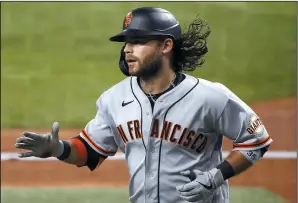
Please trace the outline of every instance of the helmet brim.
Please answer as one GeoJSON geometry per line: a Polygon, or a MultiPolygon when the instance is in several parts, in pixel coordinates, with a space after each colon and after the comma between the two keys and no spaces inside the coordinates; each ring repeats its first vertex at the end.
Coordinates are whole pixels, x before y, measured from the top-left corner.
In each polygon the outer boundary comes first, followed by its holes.
{"type": "Polygon", "coordinates": [[[120,33],[110,38],[109,40],[113,42],[125,42],[128,36],[130,38],[139,37],[156,36],[167,36],[171,37],[170,35],[156,31],[150,31],[134,29],[126,29],[128,30],[124,30],[120,33]]]}

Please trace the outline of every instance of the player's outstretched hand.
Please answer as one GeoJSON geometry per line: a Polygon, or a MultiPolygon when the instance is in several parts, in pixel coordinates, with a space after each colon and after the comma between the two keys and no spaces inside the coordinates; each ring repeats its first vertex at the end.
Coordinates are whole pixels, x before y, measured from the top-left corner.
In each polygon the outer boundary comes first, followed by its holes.
{"type": "Polygon", "coordinates": [[[182,185],[176,187],[176,189],[182,199],[183,199],[190,202],[197,202],[199,203],[204,201],[208,199],[215,190],[223,184],[224,180],[224,179],[220,170],[216,168],[206,172],[203,172],[199,170],[188,170],[181,172],[181,174],[189,178],[190,182],[186,184],[182,185]]]}
{"type": "Polygon", "coordinates": [[[62,153],[63,149],[63,145],[62,141],[59,140],[59,124],[58,122],[54,122],[52,128],[51,133],[47,134],[38,134],[34,132],[25,132],[23,133],[24,137],[17,138],[16,141],[15,147],[19,149],[23,149],[31,151],[20,153],[19,156],[21,158],[29,157],[33,156],[43,158],[52,157],[50,156],[56,157],[60,156],[62,153]]]}

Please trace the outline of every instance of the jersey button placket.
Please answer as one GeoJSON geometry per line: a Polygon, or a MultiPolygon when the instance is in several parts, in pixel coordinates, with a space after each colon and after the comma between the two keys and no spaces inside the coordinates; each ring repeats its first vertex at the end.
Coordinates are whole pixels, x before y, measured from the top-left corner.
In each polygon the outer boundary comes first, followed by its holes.
{"type": "Polygon", "coordinates": [[[149,199],[153,200],[154,198],[152,194],[149,194],[149,199]]]}
{"type": "Polygon", "coordinates": [[[155,191],[152,190],[152,183],[154,176],[154,174],[150,168],[150,166],[152,163],[151,148],[150,134],[151,124],[153,115],[152,114],[152,109],[149,100],[146,100],[143,102],[147,104],[145,105],[144,106],[144,117],[145,115],[144,121],[144,125],[146,125],[146,131],[144,132],[148,133],[147,136],[144,136],[144,140],[145,138],[147,143],[146,160],[145,173],[147,174],[145,178],[145,191],[146,199],[145,203],[153,203],[154,198],[155,200],[154,193],[155,191]]]}
{"type": "Polygon", "coordinates": [[[147,166],[148,169],[146,175],[146,180],[147,192],[148,203],[156,203],[157,199],[157,189],[156,185],[157,181],[158,165],[158,151],[156,147],[156,142],[159,142],[155,139],[151,139],[150,142],[150,146],[148,147],[147,156],[150,161],[149,162],[147,166]]]}
{"type": "Polygon", "coordinates": [[[150,172],[149,175],[150,178],[153,178],[154,177],[154,173],[152,172],[150,172]]]}
{"type": "Polygon", "coordinates": [[[152,109],[151,105],[148,100],[147,98],[145,101],[145,102],[147,106],[146,110],[148,110],[144,113],[148,116],[150,116],[151,114],[151,118],[152,117],[151,113],[150,112],[152,109]]]}

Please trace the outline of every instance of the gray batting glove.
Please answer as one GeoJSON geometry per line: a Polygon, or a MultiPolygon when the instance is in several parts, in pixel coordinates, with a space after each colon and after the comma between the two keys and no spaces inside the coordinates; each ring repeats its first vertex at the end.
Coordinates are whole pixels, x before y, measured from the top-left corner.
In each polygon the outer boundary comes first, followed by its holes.
{"type": "Polygon", "coordinates": [[[199,170],[188,170],[181,172],[181,174],[190,178],[191,182],[188,183],[183,185],[177,186],[176,189],[182,199],[186,200],[186,201],[199,203],[203,202],[209,198],[210,198],[213,192],[224,183],[224,179],[220,170],[216,168],[206,172],[203,172],[199,170]]]}
{"type": "Polygon", "coordinates": [[[63,152],[64,148],[63,144],[61,140],[59,140],[59,123],[54,121],[51,132],[50,134],[38,134],[34,132],[25,132],[23,133],[24,137],[17,138],[15,146],[16,148],[20,149],[31,150],[28,152],[20,153],[19,156],[21,158],[29,157],[33,156],[41,158],[46,158],[51,156],[56,157],[60,156],[63,152]]]}

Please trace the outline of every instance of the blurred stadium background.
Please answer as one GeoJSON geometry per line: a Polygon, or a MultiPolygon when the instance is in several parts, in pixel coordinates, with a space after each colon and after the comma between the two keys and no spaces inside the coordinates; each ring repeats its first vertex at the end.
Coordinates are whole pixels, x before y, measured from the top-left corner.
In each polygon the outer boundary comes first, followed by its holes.
{"type": "MultiPolygon", "coordinates": [[[[123,18],[133,8],[141,6],[152,6],[164,8],[174,13],[184,28],[199,14],[209,22],[212,31],[209,40],[209,52],[204,66],[189,74],[223,83],[245,101],[253,106],[260,115],[274,140],[272,157],[266,158],[244,174],[231,180],[231,203],[273,203],[296,202],[296,166],[295,109],[296,81],[296,2],[138,2],[1,2],[1,9],[1,183],[1,203],[31,203],[35,202],[52,203],[68,202],[77,203],[106,202],[113,203],[128,202],[127,173],[123,160],[107,160],[103,167],[92,173],[85,169],[80,169],[55,161],[20,161],[15,158],[14,140],[25,130],[48,131],[54,121],[59,121],[64,139],[76,135],[95,114],[95,101],[102,92],[125,77],[118,71],[118,61],[121,44],[108,42],[108,38],[121,30],[123,18]]],[[[231,148],[229,143],[225,142],[225,151],[231,148]]]]}

